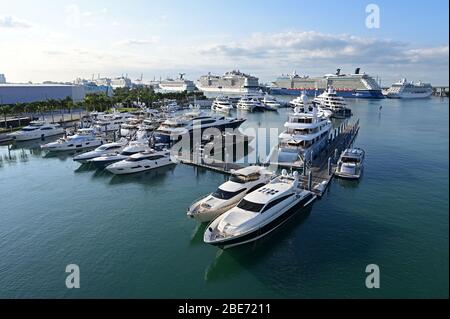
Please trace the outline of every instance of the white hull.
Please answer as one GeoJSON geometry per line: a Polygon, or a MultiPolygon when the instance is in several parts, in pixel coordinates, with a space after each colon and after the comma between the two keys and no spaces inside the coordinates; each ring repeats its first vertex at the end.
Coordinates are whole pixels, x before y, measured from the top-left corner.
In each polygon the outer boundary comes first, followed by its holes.
{"type": "Polygon", "coordinates": [[[139,165],[131,165],[127,167],[122,166],[118,166],[116,165],[117,163],[106,167],[107,170],[112,173],[118,175],[132,174],[150,170],[174,164],[176,164],[169,159],[160,159],[162,160],[152,161],[149,163],[141,164],[140,163],[138,168],[137,166],[139,165]]]}
{"type": "Polygon", "coordinates": [[[248,93],[254,91],[254,89],[244,88],[226,88],[210,87],[206,87],[198,86],[197,84],[197,86],[200,91],[214,93],[228,93],[241,94],[248,93]]]}
{"type": "Polygon", "coordinates": [[[394,98],[401,99],[416,99],[429,98],[432,94],[431,90],[430,92],[424,93],[390,93],[386,94],[386,97],[396,99],[394,98]]]}
{"type": "Polygon", "coordinates": [[[60,128],[60,129],[51,130],[47,131],[31,132],[28,134],[21,134],[13,135],[16,141],[25,141],[39,139],[52,136],[64,134],[64,129],[60,128]]]}
{"type": "Polygon", "coordinates": [[[94,140],[81,142],[71,142],[66,144],[64,143],[57,145],[57,143],[54,143],[54,145],[44,146],[42,146],[42,149],[50,151],[67,151],[85,149],[90,148],[97,147],[103,144],[103,140],[99,140],[98,139],[94,140]]]}

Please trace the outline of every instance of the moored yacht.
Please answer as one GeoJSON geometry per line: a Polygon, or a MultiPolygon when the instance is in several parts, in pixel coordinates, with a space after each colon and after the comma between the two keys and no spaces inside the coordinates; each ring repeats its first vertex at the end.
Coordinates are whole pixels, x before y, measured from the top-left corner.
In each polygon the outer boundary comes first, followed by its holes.
{"type": "Polygon", "coordinates": [[[105,143],[105,140],[101,137],[97,136],[96,130],[89,128],[85,128],[77,130],[76,134],[67,136],[59,139],[55,142],[49,143],[41,146],[42,149],[50,151],[63,151],[76,150],[96,147],[101,145],[105,143]]]}
{"type": "Polygon", "coordinates": [[[336,91],[330,86],[327,91],[324,92],[315,98],[314,102],[318,103],[322,108],[328,110],[332,112],[332,117],[337,118],[345,118],[351,116],[352,114],[350,109],[346,107],[346,103],[343,97],[337,95],[336,91]]]}
{"type": "Polygon", "coordinates": [[[98,168],[103,168],[109,165],[126,159],[132,155],[143,152],[152,151],[147,142],[141,141],[131,141],[128,145],[123,148],[120,152],[114,151],[109,152],[101,156],[89,160],[89,162],[96,166],[98,168]]]}
{"type": "Polygon", "coordinates": [[[74,157],[73,160],[82,163],[86,163],[90,160],[104,155],[117,152],[117,153],[121,151],[126,145],[128,140],[124,139],[118,142],[108,143],[102,145],[96,148],[95,150],[89,151],[85,153],[80,154],[74,157]]]}
{"type": "Polygon", "coordinates": [[[273,175],[266,168],[258,166],[250,166],[245,168],[233,171],[228,181],[219,186],[216,191],[192,204],[187,213],[188,216],[195,219],[200,222],[207,222],[216,218],[226,211],[235,206],[245,195],[262,186],[268,183],[273,175]]]}
{"type": "Polygon", "coordinates": [[[332,124],[327,115],[322,109],[314,106],[313,108],[296,107],[293,113],[290,114],[288,120],[283,126],[287,129],[279,135],[279,145],[273,148],[267,160],[273,164],[275,163],[282,166],[301,166],[304,160],[310,161],[313,156],[318,154],[327,144],[329,134],[332,127],[332,124]]]}
{"type": "Polygon", "coordinates": [[[211,108],[211,110],[219,112],[228,113],[233,109],[233,105],[229,98],[225,96],[218,96],[213,102],[211,108]]]}
{"type": "Polygon", "coordinates": [[[13,137],[17,141],[24,141],[48,137],[51,136],[62,134],[64,133],[64,129],[58,124],[53,124],[42,121],[31,121],[28,126],[23,127],[20,131],[8,134],[8,136],[13,137]]]}
{"type": "Polygon", "coordinates": [[[176,164],[172,160],[169,151],[161,151],[157,152],[153,151],[148,151],[146,152],[138,153],[130,156],[126,159],[112,164],[106,167],[106,170],[114,174],[120,175],[127,174],[131,174],[145,171],[169,165],[176,164]]]}
{"type": "Polygon", "coordinates": [[[241,200],[237,206],[229,210],[214,220],[207,228],[204,234],[204,242],[224,249],[254,241],[268,234],[280,226],[290,218],[313,203],[316,197],[312,192],[298,188],[298,180],[296,171],[291,176],[284,169],[282,175],[274,179],[266,185],[248,194],[241,200]]]}
{"type": "Polygon", "coordinates": [[[263,107],[263,105],[258,99],[249,97],[245,95],[241,97],[241,98],[237,104],[237,109],[238,109],[251,112],[256,109],[258,108],[262,109],[263,107]]]}
{"type": "Polygon", "coordinates": [[[93,125],[96,130],[100,132],[105,132],[118,131],[121,127],[122,125],[126,123],[128,119],[132,117],[132,115],[128,113],[124,113],[114,112],[115,113],[105,115],[99,120],[94,121],[93,125]]]}
{"type": "Polygon", "coordinates": [[[265,109],[271,111],[276,111],[281,107],[281,103],[277,101],[274,97],[271,96],[266,94],[262,100],[263,101],[261,101],[265,109]]]}
{"type": "Polygon", "coordinates": [[[363,162],[365,155],[364,149],[356,148],[352,149],[346,149],[341,155],[338,161],[336,170],[335,175],[342,178],[353,179],[360,179],[363,169],[363,162]]]}

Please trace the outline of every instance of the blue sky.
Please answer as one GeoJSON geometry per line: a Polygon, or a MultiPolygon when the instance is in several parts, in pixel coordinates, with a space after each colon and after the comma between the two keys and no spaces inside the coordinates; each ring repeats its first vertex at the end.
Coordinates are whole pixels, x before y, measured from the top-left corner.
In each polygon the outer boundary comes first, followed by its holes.
{"type": "Polygon", "coordinates": [[[10,82],[56,80],[70,81],[77,77],[91,77],[93,73],[108,76],[127,74],[136,79],[142,72],[145,79],[174,76],[179,72],[186,72],[192,80],[207,72],[220,73],[236,68],[259,76],[262,81],[269,82],[282,73],[288,73],[295,69],[301,74],[319,75],[332,72],[339,67],[349,73],[357,67],[368,73],[380,76],[386,86],[401,77],[416,80],[430,81],[435,84],[448,84],[448,0],[418,1],[397,0],[393,1],[325,0],[303,1],[298,0],[274,1],[199,0],[193,1],[84,1],[50,1],[0,0],[0,73],[5,73],[10,82]],[[366,5],[375,3],[380,9],[380,28],[366,28],[366,5]]]}

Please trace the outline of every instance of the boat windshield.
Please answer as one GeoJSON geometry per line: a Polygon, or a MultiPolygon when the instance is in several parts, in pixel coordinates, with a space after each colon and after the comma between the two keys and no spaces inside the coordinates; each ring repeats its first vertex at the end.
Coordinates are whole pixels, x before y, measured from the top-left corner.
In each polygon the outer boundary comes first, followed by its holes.
{"type": "Polygon", "coordinates": [[[342,157],[341,161],[344,163],[358,163],[360,162],[358,158],[352,157],[342,157]]]}
{"type": "Polygon", "coordinates": [[[219,188],[211,195],[214,197],[218,199],[222,199],[226,200],[230,199],[246,190],[245,188],[239,190],[235,192],[231,192],[225,191],[219,188]]]}
{"type": "Polygon", "coordinates": [[[242,199],[238,205],[237,206],[237,207],[247,211],[256,212],[260,212],[261,210],[264,206],[264,204],[261,204],[248,201],[249,200],[242,199]]]}

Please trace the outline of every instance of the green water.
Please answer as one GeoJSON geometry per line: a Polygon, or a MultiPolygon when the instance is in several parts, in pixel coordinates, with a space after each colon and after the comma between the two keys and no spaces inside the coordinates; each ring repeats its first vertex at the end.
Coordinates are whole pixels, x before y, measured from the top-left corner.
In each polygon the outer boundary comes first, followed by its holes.
{"type": "MultiPolygon", "coordinates": [[[[151,298],[170,297],[248,297],[303,298],[354,297],[448,297],[448,278],[449,104],[447,99],[433,98],[429,100],[408,101],[394,100],[349,102],[355,117],[360,118],[361,128],[355,145],[366,149],[365,173],[360,182],[334,181],[325,196],[314,204],[311,211],[297,217],[264,239],[252,244],[225,251],[203,244],[202,239],[204,229],[186,217],[185,210],[193,200],[211,191],[226,179],[223,175],[183,165],[138,175],[122,177],[81,167],[67,155],[50,157],[38,149],[39,142],[0,147],[0,298],[99,297],[151,298]],[[81,274],[81,288],[69,290],[65,285],[65,266],[72,263],[79,265],[81,274]],[[381,289],[365,288],[365,266],[376,263],[381,271],[381,289]],[[377,109],[381,103],[383,107],[381,115],[377,109]]],[[[252,113],[243,127],[282,127],[288,110],[281,110],[277,113],[252,113]]]]}

